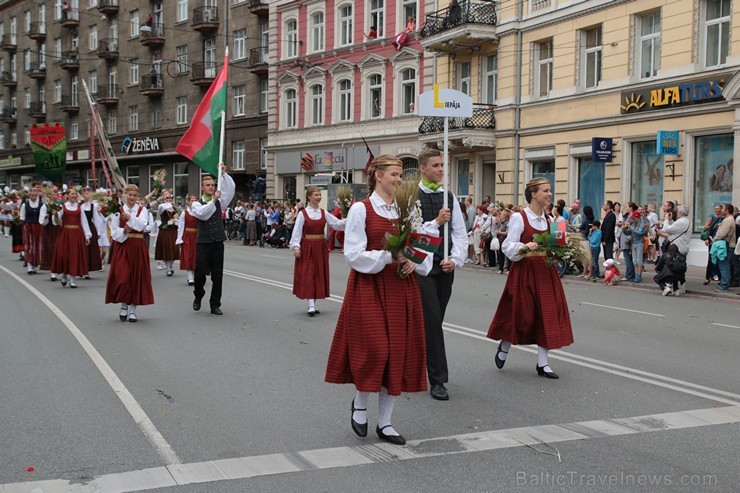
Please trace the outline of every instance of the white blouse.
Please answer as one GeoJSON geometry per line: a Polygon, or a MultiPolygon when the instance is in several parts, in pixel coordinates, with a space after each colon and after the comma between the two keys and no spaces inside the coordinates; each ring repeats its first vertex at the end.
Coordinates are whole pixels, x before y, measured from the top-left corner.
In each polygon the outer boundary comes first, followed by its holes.
{"type": "MultiPolygon", "coordinates": [[[[123,207],[123,211],[131,216],[127,222],[130,229],[143,233],[148,230],[151,215],[148,210],[144,210],[137,218],[137,214],[142,207],[137,202],[131,209],[126,203],[123,207]]],[[[110,223],[111,237],[114,241],[121,243],[125,242],[128,238],[123,227],[120,226],[120,214],[116,213],[109,216],[110,223]]]]}
{"type": "MultiPolygon", "coordinates": [[[[87,240],[92,237],[89,227],[88,222],[84,214],[83,210],[80,210],[80,220],[84,235],[87,240]]],[[[65,207],[71,211],[77,211],[80,206],[76,203],[65,202],[61,209],[57,213],[59,220],[63,223],[63,216],[65,207]]]]}
{"type": "MultiPolygon", "coordinates": [[[[295,250],[300,249],[301,241],[303,233],[303,227],[305,223],[303,212],[298,213],[294,225],[290,245],[290,250],[295,250]]],[[[326,220],[330,228],[340,231],[345,231],[346,219],[339,219],[332,214],[325,212],[326,220]]],[[[321,217],[322,209],[309,207],[305,209],[310,219],[315,220],[319,220],[321,217]]]]}
{"type": "MultiPolygon", "coordinates": [[[[375,274],[381,272],[389,264],[393,262],[391,252],[383,250],[367,250],[366,219],[366,210],[364,202],[357,202],[350,207],[345,227],[344,255],[350,267],[358,272],[368,274],[375,274]]],[[[398,215],[394,207],[389,207],[376,191],[370,197],[370,202],[375,213],[382,217],[392,220],[397,219],[398,215]]],[[[417,274],[425,276],[431,271],[433,264],[433,255],[429,254],[421,264],[415,264],[415,270],[417,274]]],[[[427,235],[438,237],[439,233],[437,228],[424,230],[427,235]]]]}
{"type": "MultiPolygon", "coordinates": [[[[519,261],[523,257],[516,255],[525,244],[519,240],[524,230],[524,224],[523,219],[520,213],[513,213],[509,219],[508,228],[508,234],[501,247],[503,253],[512,261],[519,261]]],[[[541,232],[545,232],[548,228],[548,224],[543,211],[538,217],[529,207],[524,209],[531,226],[535,229],[541,232]]]]}

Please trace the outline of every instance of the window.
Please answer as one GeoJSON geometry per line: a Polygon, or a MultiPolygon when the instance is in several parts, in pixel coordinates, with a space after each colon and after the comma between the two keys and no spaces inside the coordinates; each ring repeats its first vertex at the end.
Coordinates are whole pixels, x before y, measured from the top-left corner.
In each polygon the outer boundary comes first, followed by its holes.
{"type": "Polygon", "coordinates": [[[312,125],[320,125],[324,123],[324,119],[323,115],[324,109],[324,94],[323,87],[320,83],[312,86],[309,88],[311,100],[310,109],[310,120],[312,125]]]}
{"type": "Polygon", "coordinates": [[[183,199],[183,203],[186,203],[185,197],[187,196],[188,190],[188,162],[179,162],[174,164],[174,191],[173,189],[174,194],[177,199],[183,199]]]}
{"type": "Polygon", "coordinates": [[[176,22],[182,22],[188,20],[188,0],[177,0],[177,18],[176,22]]]}
{"type": "Polygon", "coordinates": [[[260,152],[260,169],[267,169],[267,138],[262,138],[259,140],[260,152]]]}
{"type": "Polygon", "coordinates": [[[95,94],[98,92],[98,78],[97,71],[90,71],[88,77],[90,93],[95,94]]]}
{"type": "Polygon", "coordinates": [[[234,116],[243,116],[245,113],[245,85],[239,85],[233,87],[234,97],[234,108],[233,110],[234,116]]]}
{"type": "Polygon", "coordinates": [[[348,122],[352,120],[352,83],[350,79],[344,79],[338,82],[338,99],[339,99],[337,120],[341,122],[348,122]]]}
{"type": "Polygon", "coordinates": [[[636,44],[638,51],[636,58],[636,72],[640,79],[645,79],[655,77],[660,68],[661,58],[661,24],[660,11],[656,11],[638,17],[636,24],[638,30],[638,39],[636,44]]]}
{"type": "Polygon", "coordinates": [[[232,169],[236,171],[245,169],[245,142],[242,140],[232,142],[232,169]]]}
{"type": "Polygon", "coordinates": [[[663,200],[664,176],[664,155],[656,153],[656,141],[648,141],[646,142],[637,142],[632,144],[631,167],[631,180],[632,184],[630,197],[632,201],[638,204],[643,204],[654,203],[658,205],[662,204],[663,200]]]}
{"type": "Polygon", "coordinates": [[[112,46],[111,47],[111,51],[118,51],[118,45],[117,47],[118,37],[118,23],[116,19],[112,19],[110,22],[108,31],[109,33],[108,37],[110,38],[112,46]]]}
{"type": "Polygon", "coordinates": [[[5,148],[5,137],[4,133],[0,133],[0,150],[4,150],[5,148]]]}
{"type": "Polygon", "coordinates": [[[131,59],[129,66],[129,85],[139,85],[140,76],[140,67],[138,59],[131,59]]]}
{"type": "Polygon", "coordinates": [[[382,77],[378,74],[373,74],[368,79],[368,99],[367,103],[370,110],[368,113],[370,118],[380,118],[382,115],[383,102],[382,85],[382,77]]]}
{"type": "Polygon", "coordinates": [[[71,120],[70,131],[70,139],[73,140],[78,140],[79,138],[79,124],[78,120],[75,118],[71,120]]]}
{"type": "Polygon", "coordinates": [[[380,38],[384,37],[384,0],[369,0],[369,10],[368,8],[369,15],[367,25],[368,31],[372,26],[376,27],[377,33],[377,37],[380,38]]]}
{"type": "Polygon", "coordinates": [[[484,70],[483,79],[483,84],[481,92],[481,101],[490,104],[494,104],[497,96],[497,69],[498,71],[497,55],[487,55],[483,57],[482,65],[484,70]]]}
{"type": "Polygon", "coordinates": [[[138,37],[140,33],[140,28],[139,11],[135,9],[130,12],[131,17],[130,22],[130,37],[138,37]]]}
{"type": "Polygon", "coordinates": [[[25,130],[24,133],[24,144],[28,146],[29,144],[30,146],[31,139],[30,130],[25,130]]]}
{"type": "Polygon", "coordinates": [[[401,5],[401,16],[399,20],[400,23],[398,27],[399,30],[405,29],[409,21],[413,18],[414,23],[416,23],[417,11],[417,0],[402,0],[401,5]]]}
{"type": "Polygon", "coordinates": [[[261,42],[261,56],[262,54],[261,62],[265,63],[269,63],[269,22],[260,22],[261,42]]]}
{"type": "Polygon", "coordinates": [[[401,107],[400,114],[413,114],[415,110],[416,90],[416,71],[413,69],[406,69],[401,72],[401,107]]]}
{"type": "Polygon", "coordinates": [[[705,67],[713,67],[725,64],[727,59],[730,42],[730,32],[731,0],[706,0],[705,6],[706,12],[704,30],[704,36],[706,45],[705,50],[705,67]]]}
{"type": "Polygon", "coordinates": [[[23,52],[23,56],[24,70],[26,72],[30,71],[31,67],[31,50],[26,48],[23,52]]]}
{"type": "Polygon", "coordinates": [[[261,78],[260,81],[260,113],[267,113],[268,101],[268,91],[269,83],[267,78],[261,78]]]}
{"type": "Polygon", "coordinates": [[[246,58],[246,29],[240,29],[233,32],[234,41],[234,60],[242,59],[246,58]]]}
{"type": "Polygon", "coordinates": [[[98,33],[96,24],[89,27],[89,49],[92,50],[97,50],[98,46],[98,33]]]}
{"type": "Polygon", "coordinates": [[[695,178],[696,188],[694,200],[694,231],[699,232],[710,215],[712,215],[714,206],[725,203],[733,203],[732,195],[734,165],[733,161],[734,143],[733,133],[697,137],[695,141],[695,178]]]}
{"type": "Polygon", "coordinates": [[[57,21],[61,20],[62,16],[62,0],[55,0],[54,5],[54,9],[53,20],[57,21]]]}
{"type": "Polygon", "coordinates": [[[151,105],[152,125],[152,129],[157,129],[161,128],[162,124],[162,117],[161,102],[156,102],[151,105]]]}
{"type": "Polygon", "coordinates": [[[98,3],[98,0],[89,0],[89,7],[92,8],[97,7],[98,3]]]}
{"type": "Polygon", "coordinates": [[[45,67],[46,59],[46,44],[42,42],[39,46],[39,64],[41,67],[45,67]]]}
{"type": "Polygon", "coordinates": [[[188,123],[187,120],[187,97],[176,97],[176,124],[184,124],[188,123]]]}
{"type": "Polygon", "coordinates": [[[597,87],[601,79],[602,51],[602,34],[601,27],[587,30],[582,33],[583,47],[582,57],[583,61],[583,83],[586,88],[593,88],[597,87]]]}
{"type": "Polygon", "coordinates": [[[467,95],[471,95],[471,61],[463,62],[457,64],[458,80],[458,90],[463,93],[467,95]]]}
{"type": "Polygon", "coordinates": [[[317,12],[311,16],[311,44],[312,52],[319,52],[324,50],[324,31],[325,27],[324,22],[324,12],[317,12]]]}
{"type": "Polygon", "coordinates": [[[176,47],[176,60],[177,62],[175,70],[176,70],[176,74],[184,74],[188,72],[188,45],[181,45],[176,47]]]}
{"type": "Polygon", "coordinates": [[[128,166],[126,169],[126,180],[128,184],[133,184],[139,186],[140,182],[139,171],[139,166],[128,166]]]}
{"type": "Polygon", "coordinates": [[[297,21],[293,19],[286,21],[285,26],[286,45],[285,50],[285,58],[292,58],[298,56],[298,40],[297,21]]]}
{"type": "Polygon", "coordinates": [[[552,188],[552,196],[555,197],[555,161],[550,160],[544,161],[532,162],[532,178],[536,178],[543,177],[549,180],[552,188]]]}
{"type": "Polygon", "coordinates": [[[549,95],[552,87],[553,53],[552,40],[535,44],[535,60],[536,64],[535,77],[535,94],[542,97],[549,95]]]}
{"type": "Polygon", "coordinates": [[[457,170],[457,193],[458,197],[463,196],[463,197],[469,195],[469,191],[471,183],[472,174],[470,170],[470,160],[466,158],[461,158],[456,160],[457,170]]]}
{"type": "Polygon", "coordinates": [[[339,46],[345,46],[353,44],[353,4],[346,4],[338,8],[339,26],[339,46]]]}
{"type": "Polygon", "coordinates": [[[30,32],[31,28],[31,12],[29,11],[25,11],[24,14],[24,23],[25,31],[23,31],[27,33],[30,32]]]}
{"type": "Polygon", "coordinates": [[[106,120],[107,128],[107,134],[117,134],[117,110],[113,108],[108,109],[106,120]]]}
{"type": "Polygon", "coordinates": [[[24,92],[24,108],[28,109],[31,105],[31,96],[30,89],[25,87],[24,92]]]}
{"type": "Polygon", "coordinates": [[[138,105],[129,106],[129,131],[139,131],[139,118],[138,105]]]}
{"type": "Polygon", "coordinates": [[[61,80],[54,80],[53,83],[53,102],[57,103],[61,101],[62,93],[62,84],[61,80]]]}
{"type": "Polygon", "coordinates": [[[54,41],[54,55],[57,60],[60,60],[62,57],[62,42],[61,38],[55,38],[54,41]]]}
{"type": "Polygon", "coordinates": [[[297,93],[295,89],[289,89],[284,92],[284,128],[297,128],[297,93]]]}

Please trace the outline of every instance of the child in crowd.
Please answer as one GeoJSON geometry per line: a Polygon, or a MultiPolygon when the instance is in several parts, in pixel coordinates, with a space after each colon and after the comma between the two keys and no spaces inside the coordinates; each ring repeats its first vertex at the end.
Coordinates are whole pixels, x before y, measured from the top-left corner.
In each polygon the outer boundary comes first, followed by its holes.
{"type": "Polygon", "coordinates": [[[617,268],[613,259],[607,259],[603,265],[605,268],[605,273],[604,280],[606,285],[614,286],[620,281],[621,273],[618,268],[617,268]]]}
{"type": "Polygon", "coordinates": [[[591,264],[591,275],[588,279],[595,282],[600,277],[599,264],[599,258],[601,249],[602,233],[600,229],[601,223],[596,219],[591,225],[590,231],[588,235],[589,247],[590,247],[592,259],[591,264]]]}

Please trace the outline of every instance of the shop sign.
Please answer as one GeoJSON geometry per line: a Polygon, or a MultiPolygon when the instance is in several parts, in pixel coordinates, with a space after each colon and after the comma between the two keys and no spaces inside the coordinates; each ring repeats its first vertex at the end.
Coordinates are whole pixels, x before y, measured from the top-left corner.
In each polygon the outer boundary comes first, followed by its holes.
{"type": "Polygon", "coordinates": [[[657,131],[657,150],[658,154],[671,155],[679,155],[679,131],[657,131]]]}
{"type": "Polygon", "coordinates": [[[611,138],[592,138],[592,162],[607,163],[612,162],[613,158],[612,152],[613,142],[611,138]]]}
{"type": "Polygon", "coordinates": [[[438,84],[433,84],[433,90],[422,93],[419,98],[419,115],[424,116],[447,117],[471,117],[473,113],[472,100],[469,96],[462,92],[450,89],[441,89],[438,84]]]}
{"type": "Polygon", "coordinates": [[[160,151],[160,143],[158,138],[153,138],[147,137],[142,139],[138,138],[126,137],[123,141],[121,147],[121,151],[126,154],[160,151]]]}
{"type": "Polygon", "coordinates": [[[9,168],[22,165],[22,161],[21,157],[16,157],[10,156],[6,159],[1,159],[0,162],[0,168],[9,168]]]}
{"type": "Polygon", "coordinates": [[[625,91],[621,93],[621,114],[628,114],[686,106],[722,100],[722,89],[733,74],[722,74],[714,76],[695,80],[645,88],[632,91],[625,91]]]}

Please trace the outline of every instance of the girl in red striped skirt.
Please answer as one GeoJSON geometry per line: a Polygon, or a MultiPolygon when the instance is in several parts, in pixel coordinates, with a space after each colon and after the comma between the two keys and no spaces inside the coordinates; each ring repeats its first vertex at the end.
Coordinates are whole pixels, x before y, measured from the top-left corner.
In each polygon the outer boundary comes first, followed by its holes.
{"type": "Polygon", "coordinates": [[[402,162],[393,155],[380,155],[372,162],[368,170],[368,185],[372,196],[352,206],[346,219],[344,253],[351,270],[328,361],[325,380],[331,383],[353,383],[357,390],[352,406],[351,427],[361,437],[367,436],[367,404],[370,393],[379,393],[377,433],[380,439],[403,446],[406,440],[390,425],[395,398],[402,392],[425,392],[427,387],[425,348],[425,333],[421,299],[416,275],[427,275],[431,269],[433,256],[429,255],[423,263],[416,265],[402,256],[394,259],[390,252],[383,250],[386,233],[395,234],[398,215],[394,203],[394,189],[402,180],[402,162]],[[401,278],[398,273],[399,265],[407,277],[401,278]]]}
{"type": "Polygon", "coordinates": [[[295,257],[293,294],[299,298],[308,300],[308,316],[312,317],[320,313],[315,306],[315,300],[328,298],[330,294],[329,256],[325,233],[325,229],[327,222],[331,228],[344,232],[345,220],[341,220],[319,208],[319,204],[321,200],[321,192],[318,187],[310,186],[307,190],[306,200],[308,205],[297,215],[290,243],[290,247],[295,257]]]}
{"type": "Polygon", "coordinates": [[[193,195],[188,196],[188,206],[180,215],[178,222],[178,236],[176,242],[180,247],[180,270],[185,270],[187,273],[189,286],[194,286],[194,275],[196,263],[196,243],[198,227],[198,221],[191,213],[191,207],[194,202],[198,200],[198,196],[193,195]]]}
{"type": "Polygon", "coordinates": [[[65,287],[69,278],[70,288],[77,288],[75,278],[79,276],[85,276],[89,274],[88,263],[88,246],[90,242],[91,234],[86,218],[78,201],[79,195],[76,189],[71,188],[67,193],[67,202],[63,204],[57,215],[62,225],[57,238],[51,266],[51,272],[61,274],[61,285],[65,287]]]}
{"type": "Polygon", "coordinates": [[[501,340],[495,356],[495,365],[502,370],[512,344],[536,344],[538,348],[538,361],[536,369],[538,375],[553,379],[559,378],[548,364],[548,351],[573,344],[573,337],[567,302],[561,281],[554,266],[547,266],[544,256],[519,256],[518,252],[525,246],[535,253],[538,245],[534,242],[534,235],[547,231],[549,227],[543,208],[551,201],[552,193],[550,182],[544,178],[534,178],[525,187],[525,198],[530,205],[522,211],[511,216],[508,228],[508,234],[501,247],[503,252],[512,262],[506,284],[488,333],[488,338],[501,340]]]}

